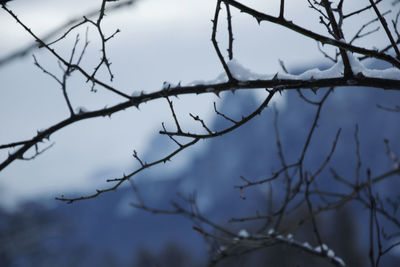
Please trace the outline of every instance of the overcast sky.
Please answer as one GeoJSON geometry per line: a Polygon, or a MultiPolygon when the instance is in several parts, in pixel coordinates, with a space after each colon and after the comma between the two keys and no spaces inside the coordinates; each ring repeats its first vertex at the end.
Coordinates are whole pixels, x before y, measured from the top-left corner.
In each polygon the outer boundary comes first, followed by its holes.
{"type": "MultiPolygon", "coordinates": [[[[216,0],[142,0],[132,7],[109,15],[103,20],[104,29],[110,34],[118,28],[122,31],[108,43],[108,52],[112,62],[112,69],[115,74],[114,86],[129,94],[142,90],[151,91],[160,89],[164,81],[188,83],[195,80],[210,80],[218,76],[222,71],[210,41],[213,14],[216,0]]],[[[166,101],[155,101],[141,106],[140,111],[134,109],[118,113],[109,118],[103,118],[77,123],[51,136],[54,147],[33,161],[16,161],[0,173],[0,198],[3,203],[11,204],[18,200],[39,196],[52,197],[72,191],[93,189],[105,185],[104,180],[112,176],[118,176],[132,169],[134,161],[131,156],[133,149],[143,154],[149,149],[163,149],[150,146],[149,140],[159,129],[162,121],[172,122],[166,101]]],[[[39,129],[44,129],[68,116],[68,112],[58,85],[34,66],[32,56],[26,56],[0,69],[0,144],[31,138],[39,129]]],[[[234,48],[235,56],[243,65],[259,73],[274,73],[279,70],[278,58],[284,60],[289,69],[304,65],[311,66],[323,61],[315,42],[271,24],[263,23],[259,27],[253,18],[232,9],[235,38],[234,48]]],[[[34,32],[41,36],[69,19],[86,13],[97,7],[101,1],[79,1],[15,0],[8,5],[34,32]]],[[[73,107],[83,106],[89,110],[125,100],[103,90],[93,93],[83,79],[76,74],[68,84],[73,107]]],[[[32,38],[1,9],[0,14],[0,33],[2,37],[0,44],[0,58],[32,42],[32,38]]],[[[199,114],[210,121],[212,116],[212,103],[218,99],[214,96],[187,96],[174,101],[182,119],[188,118],[187,112],[199,114]]],[[[292,0],[287,2],[286,17],[303,26],[323,33],[323,29],[315,12],[308,8],[306,1],[292,0]]],[[[82,64],[90,70],[100,56],[95,31],[89,30],[90,46],[82,64]]],[[[245,3],[273,15],[278,13],[279,1],[252,0],[245,3]]],[[[33,51],[42,65],[60,75],[56,60],[42,49],[33,51]]],[[[83,41],[85,28],[72,32],[71,37],[56,47],[64,56],[70,53],[75,36],[79,31],[83,41]]],[[[224,15],[218,37],[221,45],[225,45],[227,39],[224,15]]],[[[346,29],[350,32],[356,31],[353,22],[346,29]]],[[[7,156],[7,151],[0,151],[1,160],[7,156]]],[[[108,82],[105,71],[99,77],[108,82]]],[[[187,127],[193,127],[193,122],[186,120],[187,127]]],[[[356,22],[366,16],[354,18],[356,22]]],[[[353,5],[358,1],[347,1],[353,5]]],[[[348,10],[354,7],[347,5],[348,10]]]]}

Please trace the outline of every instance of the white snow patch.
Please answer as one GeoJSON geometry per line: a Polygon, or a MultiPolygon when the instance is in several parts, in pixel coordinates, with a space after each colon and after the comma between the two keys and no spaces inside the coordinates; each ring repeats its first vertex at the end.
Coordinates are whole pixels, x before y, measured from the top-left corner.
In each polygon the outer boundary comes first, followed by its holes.
{"type": "Polygon", "coordinates": [[[317,246],[314,250],[317,252],[322,252],[322,250],[324,251],[328,251],[329,247],[325,244],[322,244],[322,246],[317,246]]]}
{"type": "Polygon", "coordinates": [[[242,238],[248,238],[250,236],[248,232],[244,229],[243,229],[238,232],[238,236],[242,238]]]}
{"type": "Polygon", "coordinates": [[[131,97],[137,97],[141,95],[142,93],[143,95],[143,91],[134,91],[131,95],[131,97]]]}
{"type": "Polygon", "coordinates": [[[88,112],[88,111],[85,107],[81,106],[80,106],[76,108],[75,111],[77,114],[82,114],[88,112]]]}
{"type": "Polygon", "coordinates": [[[227,62],[228,67],[231,73],[234,78],[240,81],[257,80],[267,79],[269,78],[273,78],[273,76],[272,75],[268,75],[258,74],[240,64],[237,59],[232,59],[231,61],[227,62]]]}
{"type": "Polygon", "coordinates": [[[228,82],[228,78],[226,74],[227,73],[222,73],[215,78],[216,79],[210,80],[196,80],[187,84],[188,86],[205,85],[210,85],[215,84],[228,82]]]}
{"type": "Polygon", "coordinates": [[[164,90],[166,90],[170,88],[176,88],[181,86],[181,85],[180,81],[178,84],[171,83],[166,81],[164,81],[161,89],[164,90]]]}
{"type": "Polygon", "coordinates": [[[304,247],[308,249],[312,249],[312,246],[307,242],[305,242],[301,245],[304,247]]]}
{"type": "Polygon", "coordinates": [[[347,52],[348,57],[350,62],[353,73],[356,75],[360,73],[367,77],[378,78],[387,79],[400,80],[400,69],[392,67],[392,68],[385,69],[381,70],[375,69],[370,69],[366,67],[356,58],[355,58],[353,54],[349,52],[347,52]]]}
{"type": "Polygon", "coordinates": [[[163,89],[167,89],[171,87],[171,84],[167,82],[163,82],[162,90],[163,89]]]}
{"type": "MultiPolygon", "coordinates": [[[[328,69],[322,70],[315,68],[306,71],[298,75],[283,73],[279,72],[275,74],[261,74],[253,72],[252,70],[241,65],[237,59],[233,59],[227,62],[227,65],[233,77],[239,81],[239,86],[245,86],[245,81],[262,80],[270,80],[274,78],[281,79],[303,80],[337,78],[343,77],[344,67],[342,59],[339,59],[337,63],[333,65],[328,69]]],[[[400,80],[400,69],[394,67],[382,70],[374,69],[370,69],[363,65],[351,52],[347,52],[353,73],[356,75],[360,73],[367,77],[400,80]]],[[[194,81],[188,84],[192,86],[202,84],[206,85],[211,84],[223,83],[228,81],[226,73],[222,73],[215,79],[207,81],[194,81]]]]}
{"type": "Polygon", "coordinates": [[[346,265],[344,261],[342,261],[344,260],[339,257],[335,256],[334,259],[334,260],[340,264],[341,266],[345,266],[346,265]]]}

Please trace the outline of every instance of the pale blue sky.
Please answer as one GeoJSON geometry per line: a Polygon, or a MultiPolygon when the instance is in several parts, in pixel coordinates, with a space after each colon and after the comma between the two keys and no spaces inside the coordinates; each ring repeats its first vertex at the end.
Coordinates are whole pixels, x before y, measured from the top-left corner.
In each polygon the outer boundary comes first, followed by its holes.
{"type": "MultiPolygon", "coordinates": [[[[163,81],[187,83],[196,80],[207,80],[215,78],[222,70],[210,41],[211,30],[215,1],[209,0],[141,0],[134,6],[121,12],[110,14],[103,22],[105,30],[111,34],[117,28],[122,30],[109,44],[109,55],[115,75],[114,86],[129,94],[139,90],[151,91],[161,89],[163,81]]],[[[82,122],[62,130],[50,138],[56,145],[34,161],[17,161],[0,173],[0,201],[7,204],[36,196],[51,197],[73,190],[85,190],[101,187],[109,176],[97,175],[103,171],[116,176],[129,171],[134,162],[131,156],[133,148],[142,154],[148,149],[156,149],[149,144],[149,138],[156,134],[162,121],[172,122],[166,101],[155,101],[141,106],[140,111],[133,109],[113,115],[111,119],[105,118],[82,122]]],[[[28,56],[0,69],[1,90],[0,103],[0,144],[31,138],[36,132],[64,118],[68,115],[60,89],[56,83],[33,66],[32,56],[28,56]]],[[[235,34],[235,57],[245,66],[259,73],[275,73],[279,68],[278,59],[284,60],[289,68],[304,64],[309,65],[323,60],[314,41],[305,38],[274,25],[263,23],[259,27],[254,19],[232,9],[235,34]]],[[[10,8],[40,36],[65,21],[97,6],[101,1],[78,1],[17,0],[9,4],[10,8]]],[[[89,92],[89,88],[78,75],[71,80],[69,90],[74,107],[83,106],[90,110],[123,100],[102,90],[95,94],[89,92]]],[[[1,35],[0,58],[33,40],[1,9],[0,14],[1,35]]],[[[199,114],[209,121],[212,115],[212,104],[216,97],[212,96],[187,96],[174,101],[188,128],[195,126],[189,119],[188,112],[199,114]]],[[[307,7],[307,1],[287,1],[287,17],[301,25],[322,32],[323,28],[318,22],[318,16],[307,7]]],[[[93,64],[100,56],[94,32],[90,31],[91,42],[88,53],[83,62],[86,67],[93,68],[93,64]]],[[[252,0],[245,3],[274,15],[278,13],[279,1],[252,0]]],[[[42,49],[34,52],[44,67],[57,72],[57,63],[42,49]]],[[[218,39],[222,45],[226,44],[225,16],[222,16],[218,39]]],[[[70,38],[56,48],[63,53],[68,54],[74,39],[70,38]]],[[[5,158],[7,151],[0,151],[0,159],[5,158]]],[[[179,166],[177,162],[171,164],[166,170],[179,166]]],[[[353,33],[355,23],[351,23],[348,28],[353,33]]],[[[364,18],[356,17],[354,22],[364,18]]]]}

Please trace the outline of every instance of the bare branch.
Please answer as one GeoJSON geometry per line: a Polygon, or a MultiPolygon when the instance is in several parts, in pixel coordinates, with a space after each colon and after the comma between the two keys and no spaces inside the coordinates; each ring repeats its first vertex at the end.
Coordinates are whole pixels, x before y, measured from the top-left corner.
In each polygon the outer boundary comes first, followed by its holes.
{"type": "Polygon", "coordinates": [[[380,12],[377,7],[373,0],[369,0],[378,18],[382,25],[385,30],[386,34],[389,39],[391,44],[392,44],[393,49],[394,49],[398,59],[400,59],[400,52],[392,35],[389,29],[386,21],[384,17],[380,12]]]}

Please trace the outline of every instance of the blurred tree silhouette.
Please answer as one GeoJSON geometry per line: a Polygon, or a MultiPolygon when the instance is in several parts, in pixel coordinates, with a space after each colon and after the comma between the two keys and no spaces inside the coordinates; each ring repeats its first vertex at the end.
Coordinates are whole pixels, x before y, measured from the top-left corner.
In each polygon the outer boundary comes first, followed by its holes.
{"type": "Polygon", "coordinates": [[[65,239],[72,230],[66,221],[62,222],[56,220],[55,216],[39,205],[32,203],[28,203],[20,206],[18,211],[8,212],[0,209],[0,266],[85,266],[85,261],[88,255],[89,249],[83,246],[72,248],[65,245],[65,239]]]}

